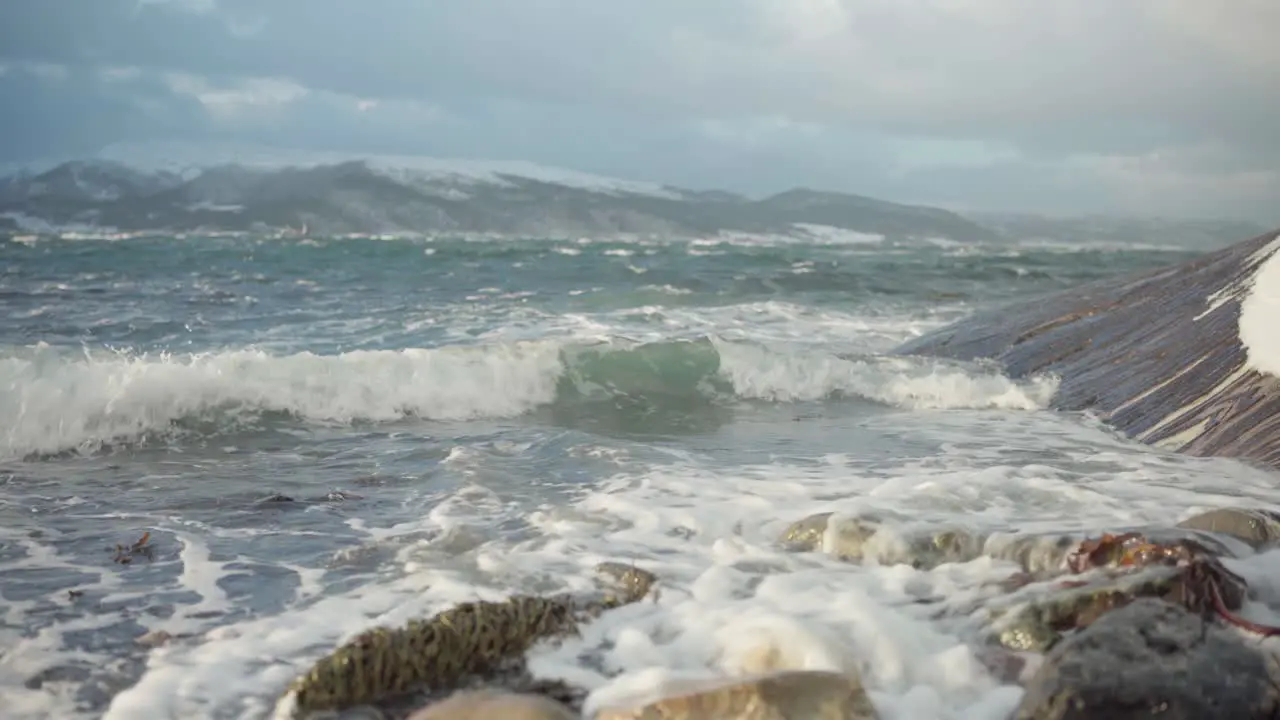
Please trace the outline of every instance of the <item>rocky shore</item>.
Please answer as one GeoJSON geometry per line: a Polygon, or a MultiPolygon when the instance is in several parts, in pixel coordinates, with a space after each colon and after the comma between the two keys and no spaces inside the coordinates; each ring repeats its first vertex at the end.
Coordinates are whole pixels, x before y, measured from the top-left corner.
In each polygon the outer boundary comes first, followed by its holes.
{"type": "MultiPolygon", "coordinates": [[[[1255,598],[1244,579],[1229,569],[1230,561],[1267,550],[1280,543],[1280,513],[1242,508],[1212,510],[1168,527],[1119,528],[1096,536],[977,534],[958,528],[926,528],[914,533],[889,532],[879,517],[820,514],[795,521],[777,541],[791,552],[825,552],[851,563],[907,564],[921,569],[991,557],[1014,568],[993,595],[958,613],[953,604],[938,612],[971,625],[974,651],[997,681],[1024,688],[1012,720],[1059,720],[1093,718],[1248,719],[1280,717],[1280,661],[1258,642],[1280,630],[1245,618],[1244,604],[1255,598]]],[[[601,592],[591,596],[514,597],[502,603],[468,603],[403,628],[367,631],[318,662],[292,685],[279,705],[277,717],[411,718],[415,720],[452,720],[499,717],[528,720],[872,720],[881,717],[857,673],[804,670],[765,658],[753,674],[667,686],[665,696],[632,706],[594,708],[584,715],[585,689],[531,676],[524,655],[537,644],[576,634],[581,625],[624,604],[654,600],[661,580],[639,567],[608,563],[600,566],[601,592]]]]}

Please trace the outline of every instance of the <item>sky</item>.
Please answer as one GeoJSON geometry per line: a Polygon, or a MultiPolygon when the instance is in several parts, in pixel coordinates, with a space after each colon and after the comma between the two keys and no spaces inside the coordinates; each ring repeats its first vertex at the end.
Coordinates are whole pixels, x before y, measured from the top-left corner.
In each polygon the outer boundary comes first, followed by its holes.
{"type": "Polygon", "coordinates": [[[0,163],[89,155],[112,143],[157,140],[238,142],[308,149],[531,161],[625,178],[762,195],[800,185],[959,209],[1243,218],[1280,226],[1280,3],[1275,0],[1070,0],[338,0],[14,0],[0,4],[0,106],[6,109],[0,163]]]}

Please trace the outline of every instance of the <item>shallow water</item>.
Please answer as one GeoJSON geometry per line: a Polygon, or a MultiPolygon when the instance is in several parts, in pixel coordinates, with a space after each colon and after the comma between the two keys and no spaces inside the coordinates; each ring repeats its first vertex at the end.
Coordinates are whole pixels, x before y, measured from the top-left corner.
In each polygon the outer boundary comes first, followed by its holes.
{"type": "MultiPolygon", "coordinates": [[[[659,599],[612,611],[571,642],[535,651],[534,670],[593,689],[588,705],[654,692],[665,679],[746,671],[770,644],[794,667],[861,669],[885,718],[1004,718],[1022,692],[992,679],[974,654],[977,626],[965,613],[937,620],[938,603],[963,608],[993,595],[1013,566],[987,558],[933,569],[843,563],[820,553],[787,553],[774,542],[786,524],[815,512],[882,513],[901,525],[944,524],[1014,533],[1099,530],[1122,525],[1172,522],[1210,506],[1275,504],[1280,497],[1273,476],[1231,461],[1177,457],[1121,439],[1088,417],[1046,412],[1054,378],[1009,381],[990,367],[885,356],[895,344],[980,308],[1191,257],[1187,250],[888,242],[852,235],[816,245],[750,238],[696,242],[158,238],[114,242],[45,240],[0,248],[0,549],[0,702],[16,717],[264,718],[288,681],[335,644],[374,624],[393,624],[464,600],[588,588],[600,560],[634,561],[661,576],[659,599]],[[114,548],[146,533],[153,554],[119,565],[114,548]],[[135,642],[150,630],[178,636],[156,649],[135,642]]],[[[1274,560],[1264,555],[1241,566],[1261,583],[1274,560]]]]}

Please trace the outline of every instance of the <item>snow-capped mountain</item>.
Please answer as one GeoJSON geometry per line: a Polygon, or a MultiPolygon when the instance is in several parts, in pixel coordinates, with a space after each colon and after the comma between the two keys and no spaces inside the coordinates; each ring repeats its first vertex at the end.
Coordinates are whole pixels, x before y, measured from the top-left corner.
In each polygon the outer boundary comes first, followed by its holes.
{"type": "MultiPolygon", "coordinates": [[[[36,163],[0,171],[0,231],[17,232],[94,228],[122,231],[274,231],[306,227],[313,234],[477,234],[556,237],[620,234],[701,237],[726,232],[810,236],[804,228],[822,227],[891,237],[942,237],[961,242],[995,240],[1036,230],[1035,220],[975,219],[937,208],[898,204],[855,195],[799,189],[757,200],[721,191],[694,191],[520,162],[309,152],[250,146],[162,142],[112,145],[91,158],[36,163]]],[[[1223,233],[1227,241],[1246,235],[1236,224],[1223,233]]],[[[1070,230],[1060,222],[1044,226],[1059,235],[1070,230]]]]}
{"type": "Polygon", "coordinates": [[[699,192],[520,162],[302,152],[263,147],[154,143],[114,145],[92,158],[34,164],[12,170],[0,180],[0,229],[41,231],[68,226],[109,228],[121,231],[255,231],[307,227],[311,233],[484,234],[531,236],[574,236],[618,233],[693,237],[722,232],[794,233],[797,222],[886,235],[944,236],[960,240],[989,238],[993,232],[954,213],[845,195],[797,190],[760,201],[719,191],[699,192]]]}
{"type": "Polygon", "coordinates": [[[72,198],[89,202],[113,202],[129,196],[146,195],[161,191],[180,182],[181,178],[165,172],[151,172],[135,169],[123,164],[100,160],[65,162],[39,174],[27,172],[12,176],[0,189],[0,196],[7,200],[32,200],[44,197],[72,198]]]}

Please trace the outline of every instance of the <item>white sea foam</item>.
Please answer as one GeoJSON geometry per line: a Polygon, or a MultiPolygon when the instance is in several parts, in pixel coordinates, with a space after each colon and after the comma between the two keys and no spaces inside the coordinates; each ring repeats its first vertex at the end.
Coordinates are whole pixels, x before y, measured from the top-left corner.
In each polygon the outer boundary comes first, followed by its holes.
{"type": "Polygon", "coordinates": [[[865,233],[832,226],[810,223],[796,223],[792,225],[804,236],[816,242],[829,244],[870,245],[882,244],[885,240],[885,235],[877,233],[865,233]]]}
{"type": "Polygon", "coordinates": [[[1249,288],[1241,303],[1239,321],[1239,336],[1247,354],[1247,364],[1257,370],[1280,378],[1280,234],[1261,252],[1267,254],[1253,277],[1249,288]]]}
{"type": "Polygon", "coordinates": [[[1189,248],[1172,243],[1168,244],[1110,241],[1070,241],[1046,238],[1025,238],[1017,241],[1014,247],[1064,254],[1099,252],[1168,252],[1173,253],[1186,252],[1189,248]]]}
{"type": "Polygon", "coordinates": [[[1050,376],[1039,377],[1028,382],[1018,383],[996,373],[985,374],[958,367],[909,360],[904,358],[869,360],[848,359],[824,353],[777,353],[758,345],[716,342],[721,361],[721,373],[730,379],[737,394],[743,397],[779,401],[817,400],[837,394],[856,396],[902,407],[922,409],[969,408],[1039,409],[1047,405],[1057,387],[1057,380],[1050,376]]]}
{"type": "MultiPolygon", "coordinates": [[[[1224,506],[1271,492],[1269,478],[1224,465],[1161,467],[1170,460],[1118,444],[1119,456],[1098,450],[1115,444],[1101,433],[1043,414],[1000,435],[1011,444],[1033,439],[1051,450],[1093,462],[1101,456],[1127,470],[1089,481],[1061,468],[1007,463],[1005,441],[988,446],[989,455],[955,447],[925,461],[874,470],[850,456],[834,455],[809,461],[726,467],[691,456],[661,469],[624,461],[622,470],[567,506],[529,510],[525,516],[538,535],[516,543],[483,538],[501,502],[471,488],[436,506],[420,520],[370,534],[378,542],[471,529],[482,540],[449,550],[434,542],[400,544],[382,580],[296,607],[281,616],[250,619],[151,651],[144,677],[114,699],[105,720],[158,716],[261,718],[289,681],[326,650],[375,624],[396,624],[472,599],[501,599],[520,588],[581,591],[591,588],[591,566],[602,560],[636,561],[662,578],[658,598],[610,612],[563,645],[538,647],[531,657],[537,675],[566,679],[589,689],[588,708],[659,694],[664,686],[694,678],[743,674],[772,667],[859,670],[885,720],[1004,720],[1022,693],[990,676],[974,652],[966,607],[998,593],[990,584],[1009,577],[1015,566],[986,558],[922,571],[903,565],[849,565],[819,553],[785,553],[773,541],[788,522],[819,511],[888,513],[892,517],[928,519],[943,515],[980,529],[1014,525],[1029,530],[1091,530],[1126,523],[1167,522],[1207,507],[1224,506]],[[950,621],[934,617],[944,607],[958,616],[950,621]]],[[[1236,563],[1249,578],[1263,577],[1276,561],[1272,554],[1236,563]]],[[[204,589],[207,573],[194,572],[187,586],[204,589]]]]}
{"type": "Polygon", "coordinates": [[[798,349],[858,353],[887,352],[905,340],[944,325],[969,312],[967,307],[957,304],[934,307],[925,312],[905,316],[899,313],[870,310],[857,314],[781,301],[771,300],[712,307],[678,307],[647,305],[592,316],[570,315],[561,317],[559,322],[570,322],[572,327],[599,332],[616,332],[624,336],[656,341],[668,337],[687,338],[712,335],[728,339],[787,345],[798,349]]]}
{"type": "MultiPolygon", "coordinates": [[[[69,357],[43,347],[21,356],[0,359],[0,427],[5,455],[63,451],[165,432],[177,421],[209,419],[212,413],[236,423],[247,413],[279,412],[314,422],[391,421],[412,417],[440,420],[515,416],[555,400],[568,362],[587,349],[605,353],[644,350],[632,340],[603,343],[560,339],[382,351],[355,351],[325,357],[307,352],[281,356],[251,350],[189,355],[88,354],[69,357]]],[[[712,339],[720,366],[706,368],[731,384],[739,398],[787,402],[848,395],[904,407],[1034,409],[1045,405],[1056,387],[1051,377],[1018,384],[1000,375],[927,361],[895,358],[847,359],[818,350],[772,349],[762,344],[712,339]]],[[[633,391],[662,390],[663,371],[656,367],[653,379],[637,377],[631,369],[613,372],[606,368],[584,381],[584,388],[618,386],[633,391]]]]}
{"type": "Polygon", "coordinates": [[[287,412],[312,421],[395,420],[410,414],[435,419],[514,415],[554,399],[556,380],[563,371],[557,342],[516,342],[490,346],[350,352],[328,357],[305,352],[281,357],[250,350],[191,355],[89,355],[72,359],[38,351],[30,357],[0,358],[0,412],[3,416],[4,450],[15,454],[64,450],[165,430],[172,422],[218,410],[287,412]]]}

